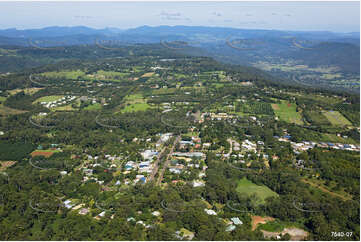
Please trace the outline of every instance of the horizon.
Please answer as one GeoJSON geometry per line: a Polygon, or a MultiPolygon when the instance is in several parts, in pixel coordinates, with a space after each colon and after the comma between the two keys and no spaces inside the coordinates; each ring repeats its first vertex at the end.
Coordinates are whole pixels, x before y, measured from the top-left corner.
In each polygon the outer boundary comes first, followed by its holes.
{"type": "Polygon", "coordinates": [[[122,28],[112,27],[106,26],[102,28],[97,28],[89,26],[83,25],[68,26],[62,25],[48,25],[50,26],[46,26],[38,28],[27,28],[23,29],[14,27],[6,28],[0,28],[0,31],[9,30],[25,31],[28,30],[41,30],[49,28],[77,28],[82,27],[96,30],[113,29],[124,31],[132,29],[135,29],[145,27],[153,28],[162,27],[194,27],[215,28],[226,28],[242,30],[251,30],[272,31],[281,31],[288,32],[286,31],[299,32],[320,32],[339,33],[343,34],[354,33],[360,33],[360,31],[355,31],[345,32],[326,30],[293,30],[273,29],[251,28],[242,28],[223,26],[217,26],[195,25],[159,25],[155,26],[145,25],[140,25],[135,27],[127,28],[122,28]]]}
{"type": "Polygon", "coordinates": [[[360,32],[360,3],[355,1],[348,2],[248,2],[241,2],[0,2],[0,8],[3,12],[0,16],[0,29],[15,28],[19,30],[32,29],[39,29],[49,26],[65,26],[69,27],[84,26],[95,29],[114,28],[123,30],[147,25],[152,27],[165,25],[170,26],[200,26],[245,29],[255,29],[289,31],[325,31],[341,33],[354,32],[360,32]]]}

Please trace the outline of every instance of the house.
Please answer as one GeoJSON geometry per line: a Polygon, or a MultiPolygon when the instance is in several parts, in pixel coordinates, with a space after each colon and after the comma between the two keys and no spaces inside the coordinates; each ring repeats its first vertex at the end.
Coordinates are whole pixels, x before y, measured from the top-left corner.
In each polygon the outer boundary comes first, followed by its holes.
{"type": "Polygon", "coordinates": [[[74,205],[74,203],[73,205],[71,200],[67,200],[63,202],[64,206],[69,209],[71,209],[74,205]]]}
{"type": "Polygon", "coordinates": [[[184,228],[183,228],[178,231],[176,231],[176,237],[181,240],[186,239],[188,240],[192,240],[194,237],[194,233],[184,228]]]}
{"type": "Polygon", "coordinates": [[[147,167],[151,164],[150,163],[149,161],[144,161],[146,162],[142,162],[139,164],[139,168],[147,167]]]}
{"type": "Polygon", "coordinates": [[[127,218],[128,223],[130,221],[136,221],[134,217],[131,217],[127,218]]]}
{"type": "Polygon", "coordinates": [[[82,208],[79,212],[78,214],[83,215],[87,215],[85,214],[89,213],[89,209],[87,208],[82,208]]]}
{"type": "Polygon", "coordinates": [[[198,187],[205,186],[205,182],[203,181],[197,180],[199,181],[195,180],[192,182],[193,187],[198,187]]]}
{"type": "Polygon", "coordinates": [[[67,171],[61,171],[60,173],[62,176],[67,175],[67,171]]]}
{"type": "Polygon", "coordinates": [[[236,230],[236,226],[231,224],[232,225],[229,225],[227,226],[225,231],[229,232],[234,230],[235,228],[236,230]]]}
{"type": "Polygon", "coordinates": [[[181,173],[181,170],[177,168],[171,168],[168,170],[172,173],[179,174],[181,173]]]}
{"type": "Polygon", "coordinates": [[[205,155],[201,152],[175,152],[171,155],[175,156],[179,156],[192,157],[199,157],[199,158],[204,156],[205,155]]]}
{"type": "Polygon", "coordinates": [[[198,176],[200,178],[205,177],[207,175],[203,172],[200,172],[198,176]]]}
{"type": "Polygon", "coordinates": [[[217,215],[217,214],[214,210],[208,209],[204,209],[205,212],[209,215],[217,215]]]}
{"type": "Polygon", "coordinates": [[[234,217],[230,219],[232,220],[231,221],[236,225],[242,225],[243,223],[238,217],[234,217]]]}
{"type": "Polygon", "coordinates": [[[152,215],[157,217],[158,215],[159,217],[161,213],[159,211],[156,211],[152,212],[152,215]]]}

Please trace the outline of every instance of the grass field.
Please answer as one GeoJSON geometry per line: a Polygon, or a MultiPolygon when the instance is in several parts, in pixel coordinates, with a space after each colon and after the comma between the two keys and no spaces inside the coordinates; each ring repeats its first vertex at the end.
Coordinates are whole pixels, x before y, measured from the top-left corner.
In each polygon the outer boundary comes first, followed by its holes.
{"type": "Polygon", "coordinates": [[[64,97],[65,96],[59,96],[55,95],[53,96],[46,96],[39,98],[32,103],[36,103],[45,102],[50,102],[58,100],[64,97]]]}
{"type": "Polygon", "coordinates": [[[106,71],[100,70],[93,74],[84,74],[86,73],[80,70],[76,70],[78,71],[71,71],[51,72],[45,72],[41,74],[43,75],[50,78],[61,78],[74,80],[78,78],[79,77],[81,77],[88,80],[102,80],[119,81],[119,79],[125,78],[130,75],[129,74],[129,73],[118,72],[112,71],[106,71]]]}
{"type": "Polygon", "coordinates": [[[40,90],[45,88],[26,88],[24,89],[17,89],[9,90],[9,93],[12,95],[16,94],[22,91],[24,91],[25,94],[32,95],[39,91],[40,90]]]}
{"type": "Polygon", "coordinates": [[[69,71],[51,72],[45,72],[41,74],[43,75],[50,78],[57,78],[74,79],[72,80],[76,79],[81,76],[83,76],[86,74],[82,71],[79,70],[75,71],[69,71]]]}
{"type": "Polygon", "coordinates": [[[276,220],[270,221],[264,224],[260,224],[257,228],[261,230],[263,230],[271,232],[280,232],[284,230],[284,228],[303,228],[302,224],[298,223],[281,221],[277,219],[276,220]]]}
{"type": "Polygon", "coordinates": [[[121,111],[122,113],[127,112],[146,111],[144,110],[147,110],[151,106],[146,103],[135,103],[137,104],[132,104],[128,105],[123,109],[121,111]]]}
{"type": "Polygon", "coordinates": [[[323,115],[327,118],[330,123],[336,126],[339,126],[352,125],[342,114],[337,111],[326,111],[328,112],[323,112],[323,115]]]}
{"type": "Polygon", "coordinates": [[[20,110],[7,107],[2,104],[0,104],[0,115],[12,115],[24,113],[29,111],[20,110]]]}
{"type": "Polygon", "coordinates": [[[153,72],[149,72],[144,74],[140,77],[150,77],[155,73],[153,72]]]}
{"type": "Polygon", "coordinates": [[[84,108],[84,110],[100,110],[101,108],[101,104],[100,103],[97,103],[90,105],[84,108]]]}
{"type": "Polygon", "coordinates": [[[261,204],[263,204],[264,203],[266,198],[269,197],[274,197],[278,196],[278,194],[272,191],[272,190],[265,186],[260,186],[253,183],[245,178],[244,178],[240,180],[237,185],[236,191],[240,193],[244,193],[250,196],[250,195],[255,194],[260,199],[258,203],[261,204]]]}
{"type": "Polygon", "coordinates": [[[282,104],[272,104],[272,109],[273,107],[274,112],[280,119],[289,123],[293,123],[301,125],[303,124],[301,114],[297,112],[296,113],[296,109],[297,105],[293,103],[289,103],[286,101],[282,100],[281,103],[282,104]]]}
{"type": "Polygon", "coordinates": [[[146,99],[141,95],[143,94],[133,94],[125,97],[125,107],[120,110],[121,113],[129,112],[144,111],[151,107],[150,105],[146,103],[146,99]]]}
{"type": "Polygon", "coordinates": [[[175,88],[159,88],[161,89],[156,89],[152,91],[152,94],[158,95],[167,94],[171,94],[175,93],[177,89],[175,88]]]}
{"type": "Polygon", "coordinates": [[[312,178],[313,179],[307,178],[303,178],[305,179],[301,179],[301,181],[317,189],[336,197],[340,198],[345,201],[348,200],[352,199],[352,196],[343,190],[343,189],[339,191],[334,191],[336,190],[326,186],[324,181],[312,178]]]}
{"type": "Polygon", "coordinates": [[[55,107],[56,108],[51,108],[51,110],[58,111],[72,111],[77,110],[73,108],[71,104],[68,104],[70,105],[55,107]]]}
{"type": "Polygon", "coordinates": [[[0,102],[2,102],[6,100],[6,97],[0,96],[0,102]]]}

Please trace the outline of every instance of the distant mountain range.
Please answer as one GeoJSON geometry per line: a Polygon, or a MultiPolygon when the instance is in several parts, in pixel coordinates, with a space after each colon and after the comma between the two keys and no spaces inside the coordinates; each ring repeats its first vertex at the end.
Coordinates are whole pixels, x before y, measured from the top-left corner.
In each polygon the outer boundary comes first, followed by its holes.
{"type": "MultiPolygon", "coordinates": [[[[280,72],[273,67],[281,65],[303,65],[314,68],[336,68],[341,74],[342,78],[357,80],[360,72],[360,32],[338,33],[326,31],[291,31],[271,30],[197,26],[158,26],[154,27],[144,26],[124,30],[116,28],[95,29],[83,26],[67,27],[52,26],[40,29],[17,30],[16,28],[0,30],[0,48],[36,48],[46,50],[50,47],[80,45],[97,45],[105,48],[119,45],[157,44],[175,52],[181,52],[189,55],[208,56],[220,61],[227,63],[251,66],[267,65],[264,70],[271,66],[271,73],[287,79],[295,74],[296,69],[283,68],[280,72]]],[[[305,76],[306,72],[298,72],[299,76],[305,76]]],[[[4,63],[8,62],[10,57],[3,58],[4,63]]],[[[334,76],[340,76],[340,73],[334,73],[334,76]]]]}
{"type": "Polygon", "coordinates": [[[152,37],[181,36],[188,38],[194,38],[197,36],[208,36],[212,38],[208,39],[203,39],[203,41],[210,41],[232,35],[242,36],[244,38],[270,38],[283,37],[289,35],[296,37],[303,37],[307,36],[308,39],[326,40],[331,39],[335,40],[346,39],[352,40],[355,39],[359,39],[360,33],[358,32],[344,33],[339,33],[324,31],[289,31],[271,30],[249,29],[243,29],[219,27],[189,26],[159,26],[155,27],[145,26],[123,30],[116,28],[95,29],[83,26],[67,27],[53,26],[39,29],[34,29],[18,30],[15,28],[0,30],[0,37],[17,38],[47,38],[71,36],[79,36],[83,35],[92,36],[124,37],[137,36],[148,36],[151,41],[152,37]]]}

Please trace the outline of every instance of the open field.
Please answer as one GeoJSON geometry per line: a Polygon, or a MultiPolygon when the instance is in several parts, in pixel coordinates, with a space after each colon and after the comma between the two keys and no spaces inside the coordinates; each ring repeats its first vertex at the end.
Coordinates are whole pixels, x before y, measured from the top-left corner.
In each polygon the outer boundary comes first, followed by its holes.
{"type": "Polygon", "coordinates": [[[272,104],[272,107],[275,113],[280,119],[289,123],[293,123],[302,125],[303,124],[301,115],[298,111],[297,113],[296,110],[297,105],[294,103],[289,103],[286,101],[282,100],[280,104],[272,104]]]}
{"type": "Polygon", "coordinates": [[[253,231],[257,228],[258,224],[265,224],[270,221],[274,221],[275,219],[271,217],[266,217],[256,216],[252,216],[252,231],[253,231]]]}
{"type": "Polygon", "coordinates": [[[46,96],[39,98],[32,103],[49,102],[50,102],[58,100],[64,97],[65,96],[52,95],[54,96],[46,96]]]}
{"type": "Polygon", "coordinates": [[[125,108],[120,111],[123,112],[129,112],[144,111],[148,109],[149,107],[150,109],[150,105],[149,105],[146,103],[134,103],[136,104],[131,104],[126,106],[125,108]]]}
{"type": "Polygon", "coordinates": [[[7,107],[2,104],[0,104],[0,115],[12,115],[24,113],[29,111],[20,110],[7,107]]]}
{"type": "Polygon", "coordinates": [[[76,71],[71,71],[51,72],[45,72],[41,74],[43,75],[50,78],[61,78],[74,80],[80,77],[85,79],[86,80],[101,80],[118,81],[123,78],[129,77],[129,73],[125,72],[106,71],[100,70],[93,74],[85,74],[85,72],[78,70],[76,71]]]}
{"type": "Polygon", "coordinates": [[[150,77],[155,73],[153,72],[149,72],[144,74],[140,77],[150,77]]]}
{"type": "Polygon", "coordinates": [[[125,104],[124,108],[121,109],[120,112],[125,113],[125,112],[129,112],[144,111],[151,107],[150,105],[146,103],[146,99],[140,94],[133,94],[125,97],[125,104]]]}
{"type": "Polygon", "coordinates": [[[259,203],[264,203],[266,198],[269,197],[274,197],[278,196],[278,194],[272,191],[272,190],[265,186],[260,186],[253,183],[245,178],[244,178],[240,180],[237,185],[236,191],[240,193],[244,193],[250,196],[250,195],[255,194],[259,197],[260,200],[259,203]]]}
{"type": "Polygon", "coordinates": [[[39,156],[43,156],[47,158],[53,155],[54,153],[59,152],[61,151],[58,150],[36,150],[32,152],[31,155],[32,157],[39,156]]]}
{"type": "Polygon", "coordinates": [[[10,167],[16,163],[16,161],[0,161],[0,171],[4,171],[5,170],[9,167],[10,167]]]}
{"type": "Polygon", "coordinates": [[[73,108],[71,104],[68,105],[62,106],[61,106],[53,108],[51,108],[51,110],[58,111],[73,111],[77,110],[73,108]]]}
{"type": "Polygon", "coordinates": [[[352,125],[342,114],[337,111],[326,111],[328,112],[323,112],[323,115],[327,118],[330,123],[336,126],[339,126],[352,125]]]}
{"type": "Polygon", "coordinates": [[[101,104],[100,103],[97,103],[90,105],[84,108],[84,110],[100,110],[101,108],[101,104]]]}
{"type": "Polygon", "coordinates": [[[45,88],[26,88],[24,89],[17,89],[9,90],[9,93],[12,95],[16,94],[22,91],[24,91],[25,94],[32,95],[41,90],[45,88]]]}
{"type": "Polygon", "coordinates": [[[85,74],[84,72],[79,70],[75,71],[69,71],[63,70],[65,71],[55,72],[46,72],[42,73],[42,75],[50,78],[59,78],[72,79],[74,80],[81,76],[84,76],[85,74]]]}
{"type": "Polygon", "coordinates": [[[343,201],[352,199],[352,197],[347,193],[343,191],[336,191],[338,192],[333,191],[324,185],[323,182],[315,179],[302,179],[301,181],[313,187],[331,195],[342,199],[343,201]]]}

